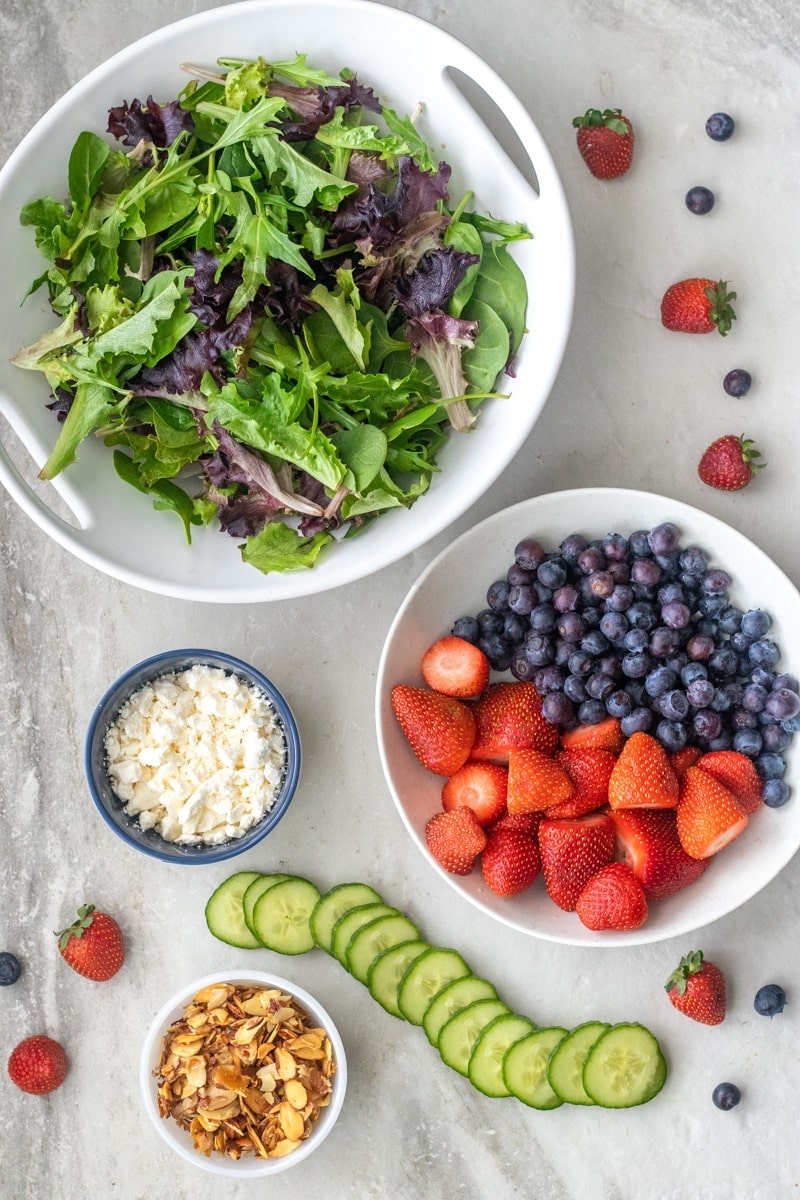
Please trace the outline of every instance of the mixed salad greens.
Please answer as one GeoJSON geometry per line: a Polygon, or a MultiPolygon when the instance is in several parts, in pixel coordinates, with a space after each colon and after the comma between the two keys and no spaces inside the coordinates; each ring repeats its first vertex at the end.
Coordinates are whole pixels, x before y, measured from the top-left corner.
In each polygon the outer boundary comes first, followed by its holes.
{"type": "Polygon", "coordinates": [[[61,431],[40,477],[51,479],[75,460],[80,443],[92,432],[112,448],[119,477],[180,517],[189,541],[192,526],[213,522],[241,542],[243,559],[265,573],[312,565],[331,538],[354,535],[369,520],[391,508],[411,505],[428,487],[449,428],[466,431],[503,370],[510,372],[525,329],[526,286],[507,244],[531,236],[527,227],[470,211],[470,193],[451,207],[448,163],[435,161],[409,116],[399,116],[347,70],[338,78],[316,69],[300,54],[292,61],[219,59],[219,72],[187,67],[194,77],[175,101],[127,101],[109,110],[108,130],[118,147],[93,132],[80,133],[68,159],[68,201],[45,197],[28,204],[20,215],[49,266],[29,290],[45,285],[60,324],[15,355],[16,366],[44,373],[61,431]]]}

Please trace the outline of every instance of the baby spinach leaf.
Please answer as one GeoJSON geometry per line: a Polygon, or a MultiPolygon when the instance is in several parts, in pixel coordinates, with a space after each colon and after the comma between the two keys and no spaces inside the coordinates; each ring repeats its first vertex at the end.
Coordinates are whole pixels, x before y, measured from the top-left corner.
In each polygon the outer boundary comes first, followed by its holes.
{"type": "Polygon", "coordinates": [[[148,484],[137,466],[128,456],[117,450],[114,454],[114,465],[119,477],[138,490],[153,497],[153,504],[155,509],[173,511],[178,515],[183,525],[187,543],[191,543],[191,526],[203,524],[203,518],[197,510],[193,499],[177,485],[166,479],[161,479],[148,484]]]}
{"type": "Polygon", "coordinates": [[[473,297],[491,307],[500,317],[511,332],[511,348],[514,353],[518,349],[525,331],[525,320],[527,304],[527,286],[522,270],[502,243],[494,242],[486,246],[473,291],[473,297]]]}
{"type": "Polygon", "coordinates": [[[87,208],[100,184],[110,151],[110,145],[93,132],[85,131],[78,135],[70,154],[68,165],[68,185],[71,198],[75,207],[81,209],[87,208]]]}
{"type": "Polygon", "coordinates": [[[387,440],[382,430],[368,424],[361,425],[332,434],[330,439],[343,462],[353,476],[354,484],[352,490],[360,494],[366,492],[382,467],[386,458],[387,440]]]}
{"type": "Polygon", "coordinates": [[[487,393],[493,390],[497,379],[504,369],[509,357],[510,350],[508,329],[495,310],[483,301],[474,296],[465,310],[465,318],[479,322],[474,345],[462,352],[462,365],[467,381],[477,393],[487,393]]]}

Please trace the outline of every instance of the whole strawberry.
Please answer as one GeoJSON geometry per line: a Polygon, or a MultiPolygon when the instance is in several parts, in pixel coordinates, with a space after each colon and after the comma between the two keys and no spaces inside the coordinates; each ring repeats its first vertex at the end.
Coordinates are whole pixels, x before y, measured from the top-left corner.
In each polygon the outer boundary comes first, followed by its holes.
{"type": "Polygon", "coordinates": [[[7,1064],[8,1073],[13,1083],[25,1093],[42,1095],[54,1091],[63,1083],[67,1073],[67,1062],[65,1052],[59,1043],[44,1035],[37,1035],[25,1039],[12,1051],[7,1064]]]}
{"type": "Polygon", "coordinates": [[[487,836],[472,809],[466,806],[461,806],[449,811],[438,812],[428,820],[425,829],[425,838],[429,851],[445,870],[452,874],[467,875],[472,871],[478,856],[487,844],[487,836]]]}
{"type": "Polygon", "coordinates": [[[764,468],[767,464],[755,461],[761,457],[759,450],[755,449],[752,441],[744,436],[724,435],[709,445],[701,457],[698,467],[698,473],[703,483],[720,490],[739,490],[747,486],[755,473],[764,468]]]}
{"type": "Polygon", "coordinates": [[[57,935],[60,953],[67,963],[79,974],[94,981],[106,981],[116,974],[124,962],[125,954],[122,933],[114,918],[103,912],[98,912],[92,904],[81,906],[78,910],[78,920],[57,935]]]}
{"type": "Polygon", "coordinates": [[[694,277],[677,282],[667,289],[661,301],[661,320],[666,329],[679,332],[699,334],[712,332],[716,329],[722,336],[727,335],[736,316],[730,302],[736,298],[736,292],[728,292],[726,281],[715,281],[705,278],[694,277]]]}
{"type": "Polygon", "coordinates": [[[709,1025],[719,1025],[726,1015],[726,988],[724,974],[714,963],[704,960],[703,952],[698,950],[685,955],[676,969],[669,977],[665,986],[670,1001],[676,1009],[697,1022],[709,1025]]]}
{"type": "Polygon", "coordinates": [[[592,174],[599,179],[608,180],[623,175],[631,166],[635,137],[631,121],[618,109],[588,109],[584,115],[572,119],[577,131],[576,138],[579,151],[592,174]]]}
{"type": "Polygon", "coordinates": [[[522,832],[511,829],[500,829],[490,834],[481,856],[481,865],[485,881],[490,889],[499,896],[511,896],[527,890],[540,873],[541,862],[536,840],[522,832]]]}

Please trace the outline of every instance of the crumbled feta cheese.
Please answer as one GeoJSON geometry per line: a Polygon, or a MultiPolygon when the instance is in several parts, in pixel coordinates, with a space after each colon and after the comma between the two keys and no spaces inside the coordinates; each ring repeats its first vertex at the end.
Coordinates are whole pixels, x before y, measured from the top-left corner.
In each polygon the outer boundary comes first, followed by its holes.
{"type": "Polygon", "coordinates": [[[105,737],[106,767],[113,791],[144,830],[154,828],[165,840],[188,844],[217,844],[242,836],[272,808],[286,770],[286,734],[268,697],[253,685],[219,668],[199,664],[180,672],[167,674],[137,690],[123,705],[105,737]]]}

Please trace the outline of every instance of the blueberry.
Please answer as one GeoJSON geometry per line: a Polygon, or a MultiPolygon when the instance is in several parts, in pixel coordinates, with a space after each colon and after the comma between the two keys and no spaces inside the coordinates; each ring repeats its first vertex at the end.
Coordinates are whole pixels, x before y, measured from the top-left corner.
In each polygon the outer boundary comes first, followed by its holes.
{"type": "Polygon", "coordinates": [[[677,548],[680,535],[678,528],[672,522],[664,522],[653,528],[648,535],[648,542],[650,549],[654,555],[668,555],[677,548]]]}
{"type": "Polygon", "coordinates": [[[559,612],[573,611],[577,608],[580,596],[578,589],[571,584],[566,584],[555,590],[553,594],[553,606],[559,612]]]}
{"type": "Polygon", "coordinates": [[[615,584],[613,577],[608,571],[602,570],[598,570],[591,573],[588,578],[589,582],[589,587],[593,595],[601,599],[605,599],[612,594],[615,584]]]}
{"type": "Polygon", "coordinates": [[[775,676],[773,672],[768,671],[761,667],[757,667],[750,672],[750,682],[761,686],[770,691],[774,689],[775,685],[775,676]]]}
{"type": "Polygon", "coordinates": [[[577,566],[582,575],[590,575],[594,572],[603,568],[606,564],[605,557],[601,550],[593,546],[587,546],[585,550],[580,553],[577,560],[577,566]]]}
{"type": "Polygon", "coordinates": [[[617,583],[612,593],[606,600],[606,610],[616,612],[624,612],[632,605],[634,598],[633,590],[627,583],[617,583]]]}
{"type": "Polygon", "coordinates": [[[708,660],[709,670],[712,676],[719,678],[729,678],[736,675],[739,667],[738,658],[735,652],[727,647],[723,646],[714,650],[709,656],[708,660]]]}
{"type": "Polygon", "coordinates": [[[781,724],[773,723],[766,723],[762,729],[762,743],[764,752],[770,752],[781,753],[789,748],[792,740],[792,734],[783,728],[781,724]]]}
{"type": "Polygon", "coordinates": [[[602,655],[609,647],[609,642],[605,635],[599,629],[590,631],[581,641],[581,648],[592,655],[602,655]]]}
{"type": "Polygon", "coordinates": [[[610,694],[606,700],[606,709],[609,715],[614,718],[621,719],[629,715],[633,709],[633,705],[630,697],[626,691],[622,689],[617,689],[610,694]]]}
{"type": "Polygon", "coordinates": [[[525,647],[525,654],[534,666],[544,666],[553,662],[555,652],[553,641],[550,637],[532,631],[526,636],[525,647]]]}
{"type": "Polygon", "coordinates": [[[542,714],[550,723],[559,726],[563,726],[572,722],[575,716],[572,701],[561,691],[554,691],[545,695],[542,705],[542,714]]]}
{"type": "Polygon", "coordinates": [[[761,735],[756,729],[737,729],[733,737],[733,749],[751,758],[755,758],[760,754],[762,747],[762,739],[761,735]]]}
{"type": "Polygon", "coordinates": [[[514,558],[517,565],[528,571],[535,571],[544,560],[545,556],[543,548],[539,542],[531,538],[526,538],[518,543],[514,551],[514,558]]]}
{"type": "MultiPolygon", "coordinates": [[[[628,621],[623,614],[612,610],[605,613],[601,618],[599,629],[613,644],[621,643],[629,627],[628,621]]],[[[798,709],[800,709],[800,697],[798,697],[798,709]]],[[[787,716],[793,714],[787,712],[787,716]]]]}
{"type": "Polygon", "coordinates": [[[709,561],[708,556],[702,549],[696,546],[690,546],[682,551],[680,557],[680,565],[682,570],[685,574],[697,579],[701,579],[707,570],[709,561]]]}
{"type": "Polygon", "coordinates": [[[779,647],[773,642],[765,638],[761,638],[751,644],[748,650],[748,658],[753,665],[770,669],[776,665],[780,655],[779,647]]]}
{"type": "Polygon", "coordinates": [[[652,631],[649,646],[650,652],[654,657],[670,658],[680,645],[680,631],[666,626],[660,626],[652,631]]]}
{"type": "Polygon", "coordinates": [[[746,370],[737,368],[730,371],[726,374],[723,380],[723,388],[728,395],[735,397],[741,397],[747,394],[752,384],[752,375],[746,370]]]}
{"type": "Polygon", "coordinates": [[[587,693],[591,700],[604,702],[612,692],[616,691],[614,680],[601,672],[597,671],[586,679],[585,684],[587,693]]]}
{"type": "Polygon", "coordinates": [[[732,745],[732,737],[730,731],[723,729],[722,733],[716,738],[709,741],[708,746],[709,750],[713,751],[724,750],[729,750],[732,745]]]}
{"type": "Polygon", "coordinates": [[[710,660],[715,648],[713,639],[706,635],[695,635],[690,638],[686,644],[686,651],[690,659],[694,661],[710,660]]]}
{"type": "Polygon", "coordinates": [[[661,696],[659,703],[660,712],[668,721],[681,722],[688,715],[689,703],[685,693],[677,689],[672,689],[661,696]]]}
{"type": "Polygon", "coordinates": [[[767,612],[759,609],[745,611],[742,617],[741,628],[744,633],[753,638],[761,638],[766,634],[771,626],[771,618],[767,612]]]}
{"type": "Polygon", "coordinates": [[[588,697],[584,681],[579,675],[571,674],[565,679],[563,689],[565,695],[576,704],[582,704],[588,697]]]}
{"type": "Polygon", "coordinates": [[[786,761],[781,755],[775,752],[766,751],[760,754],[755,763],[758,772],[763,780],[782,778],[786,770],[786,761]]]}
{"type": "Polygon", "coordinates": [[[661,720],[656,727],[655,735],[667,753],[673,753],[684,748],[688,740],[688,734],[684,725],[679,722],[668,720],[661,720]]]}
{"type": "Polygon", "coordinates": [[[715,202],[715,198],[713,192],[706,187],[698,185],[691,188],[687,193],[685,197],[685,203],[690,212],[699,215],[704,215],[711,211],[715,202]]]}
{"type": "Polygon", "coordinates": [[[607,569],[616,583],[614,584],[628,583],[630,580],[630,568],[627,561],[613,559],[608,562],[607,569]]]}
{"type": "Polygon", "coordinates": [[[491,667],[497,671],[504,671],[509,669],[514,655],[514,651],[506,640],[499,634],[490,634],[481,636],[477,644],[489,660],[491,667]]]}
{"type": "Polygon", "coordinates": [[[644,685],[646,693],[652,697],[660,697],[675,687],[678,677],[676,673],[671,667],[665,665],[656,667],[646,677],[644,685]]]}
{"type": "Polygon", "coordinates": [[[632,653],[638,653],[644,650],[649,644],[649,637],[646,630],[639,628],[630,628],[623,639],[623,645],[625,649],[632,653]]]}
{"type": "Polygon", "coordinates": [[[739,630],[741,625],[742,614],[741,610],[734,606],[728,605],[719,613],[718,620],[719,629],[726,634],[732,634],[739,630]]]}
{"type": "Polygon", "coordinates": [[[8,986],[14,984],[20,977],[22,968],[16,956],[10,952],[0,952],[0,986],[8,986]]]}
{"type": "Polygon", "coordinates": [[[772,1017],[782,1012],[786,1003],[786,995],[784,989],[778,984],[769,984],[762,987],[757,991],[754,1001],[754,1009],[761,1015],[772,1017]]]}
{"type": "Polygon", "coordinates": [[[784,672],[782,672],[775,676],[773,683],[773,688],[786,688],[800,694],[800,682],[793,676],[784,672]]]}
{"type": "Polygon", "coordinates": [[[723,1110],[729,1110],[735,1107],[740,1102],[741,1096],[740,1090],[735,1084],[728,1082],[723,1082],[715,1087],[712,1094],[712,1100],[716,1107],[723,1110]]]}
{"type": "Polygon", "coordinates": [[[658,585],[661,579],[661,569],[653,559],[649,558],[636,559],[631,567],[631,579],[636,583],[648,588],[652,588],[658,585]]]}
{"type": "Polygon", "coordinates": [[[552,693],[556,693],[562,690],[565,677],[565,673],[553,664],[538,669],[534,677],[534,681],[537,689],[540,695],[545,696],[552,693]]]}
{"type": "Polygon", "coordinates": [[[715,691],[714,685],[707,678],[701,677],[690,680],[688,685],[685,684],[687,698],[692,706],[698,709],[706,709],[712,702],[715,691]]]}
{"type": "MultiPolygon", "coordinates": [[[[752,713],[759,713],[764,710],[768,694],[767,689],[757,683],[751,683],[745,687],[742,698],[742,705],[745,710],[752,713]]],[[[797,707],[800,709],[800,702],[797,707]]],[[[787,716],[792,714],[787,713],[787,716]]]]}
{"type": "Polygon", "coordinates": [[[536,631],[540,633],[550,633],[555,630],[558,617],[556,609],[552,604],[546,603],[539,603],[532,610],[529,618],[531,627],[536,631]]]}
{"type": "Polygon", "coordinates": [[[514,652],[509,668],[511,673],[517,680],[525,682],[533,680],[537,669],[528,659],[523,647],[519,647],[514,652]]]}
{"type": "Polygon", "coordinates": [[[569,642],[577,643],[583,638],[585,631],[585,625],[581,616],[576,612],[569,611],[563,614],[558,618],[556,627],[561,638],[569,642]]]}
{"type": "Polygon", "coordinates": [[[537,598],[533,588],[529,585],[510,585],[507,597],[507,604],[512,613],[522,616],[528,616],[535,606],[537,598]]]}
{"type": "Polygon", "coordinates": [[[649,542],[649,531],[645,530],[637,530],[630,535],[629,540],[629,552],[633,558],[645,558],[650,556],[651,552],[649,542]]]}
{"type": "Polygon", "coordinates": [[[526,624],[521,617],[512,612],[505,615],[502,636],[513,646],[519,646],[524,640],[526,632],[526,624]]]}
{"type": "Polygon", "coordinates": [[[698,738],[708,742],[713,741],[722,734],[722,719],[719,714],[709,709],[700,709],[695,714],[692,722],[694,730],[698,738]]]}
{"type": "Polygon", "coordinates": [[[738,730],[756,730],[759,726],[759,716],[743,708],[738,708],[733,711],[729,719],[729,723],[734,732],[738,730]]]}
{"type": "Polygon", "coordinates": [[[789,799],[791,795],[791,790],[784,780],[780,779],[773,779],[765,782],[762,792],[762,797],[764,804],[768,807],[775,808],[782,807],[789,799]]]}
{"type": "Polygon", "coordinates": [[[706,132],[712,140],[721,141],[728,140],[733,134],[735,127],[735,123],[733,119],[729,114],[722,112],[716,112],[709,117],[706,122],[705,127],[706,132]]]}
{"type": "Polygon", "coordinates": [[[637,707],[632,710],[629,715],[623,717],[620,722],[622,731],[625,736],[629,737],[636,732],[646,732],[650,728],[653,718],[652,712],[648,709],[643,707],[637,707]]]}
{"type": "Polygon", "coordinates": [[[708,670],[704,663],[696,662],[690,662],[681,669],[680,674],[681,681],[686,688],[696,680],[708,678],[708,670]]]}
{"type": "Polygon", "coordinates": [[[627,616],[630,623],[634,628],[642,629],[648,632],[652,631],[658,624],[658,615],[656,610],[652,604],[645,601],[635,601],[630,607],[627,612],[627,616]]]}
{"type": "Polygon", "coordinates": [[[554,590],[559,588],[566,582],[567,576],[567,566],[562,560],[556,559],[543,561],[537,570],[537,580],[546,587],[554,590]]]}
{"type": "Polygon", "coordinates": [[[478,639],[480,635],[480,628],[477,619],[471,616],[462,616],[456,620],[451,628],[451,634],[462,639],[474,644],[478,639]]]}
{"type": "Polygon", "coordinates": [[[489,608],[496,612],[502,612],[508,609],[510,586],[506,579],[498,580],[491,584],[487,591],[486,597],[489,608]]]}
{"type": "Polygon", "coordinates": [[[481,636],[488,636],[494,634],[500,634],[504,626],[504,618],[502,614],[491,609],[485,609],[478,613],[477,620],[481,636]]]}
{"type": "Polygon", "coordinates": [[[685,603],[674,600],[664,604],[661,611],[661,617],[665,625],[671,628],[679,630],[685,628],[689,625],[691,614],[689,609],[685,603]]]}
{"type": "Polygon", "coordinates": [[[800,711],[800,696],[789,688],[783,687],[773,691],[766,697],[764,706],[767,713],[777,721],[786,721],[796,716],[800,711]]]}
{"type": "Polygon", "coordinates": [[[567,667],[569,659],[574,649],[574,644],[557,637],[554,647],[554,654],[553,665],[557,667],[567,667]]]}
{"type": "Polygon", "coordinates": [[[571,534],[561,543],[560,552],[563,559],[570,564],[576,563],[580,554],[586,549],[588,544],[586,539],[581,534],[571,534]]]}
{"type": "Polygon", "coordinates": [[[600,700],[590,699],[581,704],[578,710],[578,719],[581,724],[587,724],[591,725],[598,724],[608,716],[605,706],[600,700]]]}
{"type": "Polygon", "coordinates": [[[622,673],[631,679],[643,679],[650,673],[652,662],[648,654],[640,652],[630,652],[623,657],[621,661],[622,673]]]}
{"type": "Polygon", "coordinates": [[[703,591],[709,596],[718,597],[726,594],[731,583],[730,575],[725,571],[719,568],[715,568],[708,571],[703,578],[702,583],[703,591]]]}

